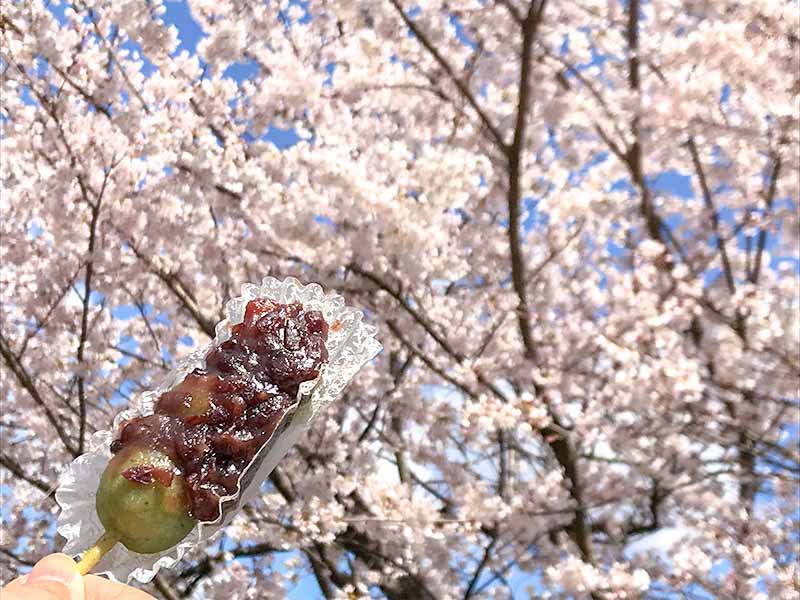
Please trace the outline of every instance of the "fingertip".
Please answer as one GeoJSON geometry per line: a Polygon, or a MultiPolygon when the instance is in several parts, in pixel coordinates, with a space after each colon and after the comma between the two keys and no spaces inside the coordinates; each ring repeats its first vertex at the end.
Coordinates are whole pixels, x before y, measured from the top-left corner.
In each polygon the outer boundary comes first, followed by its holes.
{"type": "Polygon", "coordinates": [[[23,592],[26,596],[35,591],[41,595],[36,597],[48,598],[52,597],[67,600],[84,600],[84,586],[82,578],[77,569],[76,563],[68,555],[57,553],[45,557],[35,564],[31,571],[20,582],[17,593],[23,592]]]}
{"type": "Polygon", "coordinates": [[[35,564],[28,576],[29,580],[45,577],[51,580],[60,579],[65,583],[69,583],[78,575],[77,566],[74,560],[68,555],[61,553],[54,553],[43,558],[35,564]]]}

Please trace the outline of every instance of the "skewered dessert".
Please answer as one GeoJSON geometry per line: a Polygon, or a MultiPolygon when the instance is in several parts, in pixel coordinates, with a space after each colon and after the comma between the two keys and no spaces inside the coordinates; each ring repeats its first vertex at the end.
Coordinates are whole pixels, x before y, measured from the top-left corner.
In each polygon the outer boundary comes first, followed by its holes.
{"type": "Polygon", "coordinates": [[[247,503],[258,499],[262,483],[325,407],[336,400],[361,367],[381,350],[374,327],[364,322],[362,312],[347,306],[339,295],[326,293],[316,284],[303,285],[291,278],[281,281],[268,277],[259,284],[244,284],[241,295],[226,302],[226,318],[217,325],[212,343],[185,357],[155,390],[142,393],[129,409],[118,415],[111,431],[98,431],[90,438],[87,451],[72,462],[63,473],[55,496],[61,508],[57,530],[66,540],[64,552],[81,555],[79,570],[104,573],[117,580],[147,582],[162,568],[174,566],[188,550],[209,542],[247,503]]]}
{"type": "Polygon", "coordinates": [[[318,311],[305,311],[300,303],[280,304],[255,298],[247,304],[243,321],[232,328],[231,337],[207,354],[205,370],[196,369],[174,388],[159,397],[152,415],[136,417],[123,423],[110,449],[114,454],[102,476],[96,498],[97,513],[107,532],[112,533],[129,549],[141,553],[155,553],[175,545],[194,527],[195,521],[212,522],[221,517],[223,499],[235,497],[244,470],[287,413],[296,403],[300,384],[317,378],[327,358],[326,342],[329,326],[318,311]]]}

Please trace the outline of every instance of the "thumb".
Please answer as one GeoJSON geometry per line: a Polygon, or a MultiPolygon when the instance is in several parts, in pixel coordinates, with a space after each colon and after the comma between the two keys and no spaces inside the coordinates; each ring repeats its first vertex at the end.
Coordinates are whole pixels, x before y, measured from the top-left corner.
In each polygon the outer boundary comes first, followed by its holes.
{"type": "Polygon", "coordinates": [[[30,573],[12,582],[2,593],[2,600],[84,600],[84,584],[83,579],[79,573],[75,562],[65,554],[53,554],[42,559],[34,566],[30,573]]]}

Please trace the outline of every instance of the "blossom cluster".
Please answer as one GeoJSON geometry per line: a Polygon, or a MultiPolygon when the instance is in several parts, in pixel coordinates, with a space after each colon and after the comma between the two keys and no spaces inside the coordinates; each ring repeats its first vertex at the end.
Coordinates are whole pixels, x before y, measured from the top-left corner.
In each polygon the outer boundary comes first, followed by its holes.
{"type": "Polygon", "coordinates": [[[0,557],[4,581],[61,542],[51,536],[56,510],[50,493],[63,469],[120,410],[158,382],[177,360],[208,342],[225,303],[246,281],[291,276],[336,290],[378,327],[384,351],[319,418],[221,540],[186,556],[159,584],[195,597],[252,597],[251,588],[282,597],[309,577],[325,597],[506,598],[516,589],[551,598],[619,598],[679,596],[792,598],[797,595],[796,525],[800,320],[798,253],[800,47],[796,3],[771,0],[685,0],[549,2],[542,0],[335,0],[252,2],[225,0],[84,0],[73,2],[10,2],[2,7],[0,201],[0,379],[4,532],[0,557]],[[275,144],[277,131],[292,142],[275,144]]]}

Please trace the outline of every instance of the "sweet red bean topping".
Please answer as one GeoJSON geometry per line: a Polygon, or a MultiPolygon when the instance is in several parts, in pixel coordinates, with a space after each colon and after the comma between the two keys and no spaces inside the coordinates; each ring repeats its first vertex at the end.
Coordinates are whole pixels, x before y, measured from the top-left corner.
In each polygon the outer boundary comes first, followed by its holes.
{"type": "MultiPolygon", "coordinates": [[[[151,447],[164,452],[175,462],[178,473],[184,476],[191,505],[190,516],[202,521],[213,521],[219,517],[219,500],[224,497],[235,495],[240,477],[257,452],[274,432],[283,417],[296,401],[299,384],[316,379],[328,356],[325,344],[329,328],[319,311],[307,311],[299,304],[277,304],[258,298],[247,303],[243,322],[232,327],[230,338],[208,353],[205,368],[192,371],[181,383],[159,397],[152,415],[134,418],[123,423],[111,449],[115,453],[127,446],[151,447]]],[[[173,474],[153,465],[137,465],[126,470],[122,476],[137,483],[170,485],[173,474]]]]}

